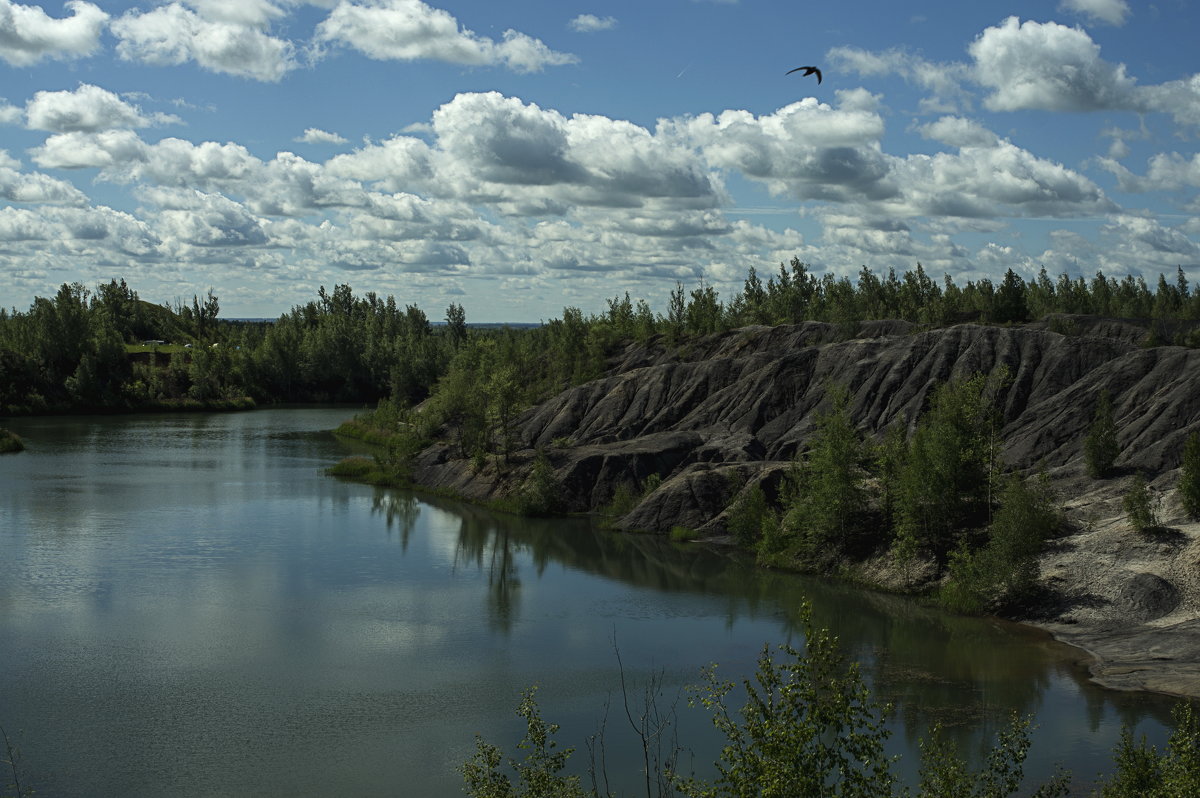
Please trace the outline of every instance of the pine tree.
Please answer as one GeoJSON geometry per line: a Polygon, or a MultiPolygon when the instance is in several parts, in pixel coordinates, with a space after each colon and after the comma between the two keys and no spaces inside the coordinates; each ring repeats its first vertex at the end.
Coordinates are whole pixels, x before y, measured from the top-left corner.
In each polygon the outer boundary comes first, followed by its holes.
{"type": "Polygon", "coordinates": [[[817,418],[817,430],[806,458],[797,468],[785,502],[779,538],[766,541],[759,554],[770,560],[770,554],[782,551],[784,560],[794,558],[809,566],[822,566],[842,549],[856,530],[867,505],[862,465],[866,457],[865,445],[849,414],[847,392],[840,387],[831,390],[833,408],[817,418]]]}
{"type": "Polygon", "coordinates": [[[1087,471],[1092,478],[1102,478],[1109,475],[1120,450],[1110,394],[1106,390],[1101,392],[1098,404],[1084,446],[1087,471]]]}
{"type": "Polygon", "coordinates": [[[1184,510],[1193,518],[1200,519],[1200,431],[1192,433],[1187,439],[1184,448],[1181,474],[1178,486],[1178,491],[1184,510]]]}
{"type": "Polygon", "coordinates": [[[996,449],[993,432],[996,426],[994,405],[986,397],[987,377],[978,375],[968,380],[957,380],[939,386],[934,393],[929,411],[914,434],[897,475],[894,510],[898,537],[906,550],[924,549],[933,555],[940,566],[945,565],[962,529],[986,523],[992,477],[996,467],[996,449]]]}

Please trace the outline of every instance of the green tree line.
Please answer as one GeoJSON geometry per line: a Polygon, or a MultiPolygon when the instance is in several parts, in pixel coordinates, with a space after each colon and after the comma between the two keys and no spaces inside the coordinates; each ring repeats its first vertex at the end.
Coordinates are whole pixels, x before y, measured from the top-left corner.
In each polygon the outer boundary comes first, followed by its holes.
{"type": "Polygon", "coordinates": [[[388,396],[412,403],[426,397],[466,335],[465,315],[459,305],[449,306],[446,325],[435,330],[421,309],[370,293],[356,298],[349,285],[337,285],[331,294],[321,287],[316,300],[294,308],[272,323],[229,322],[219,319],[219,299],[212,293],[169,307],[144,302],[123,281],[114,280],[92,292],[79,283],[63,285],[53,298],[37,297],[28,312],[0,311],[0,413],[218,405],[234,402],[372,402],[388,396]]]}
{"type": "Polygon", "coordinates": [[[1181,268],[1172,283],[1160,276],[1153,290],[1139,277],[1050,278],[1044,270],[1028,281],[1009,270],[997,285],[987,278],[958,285],[947,275],[939,285],[918,265],[910,271],[879,276],[864,267],[855,279],[817,274],[795,257],[765,281],[750,267],[741,292],[724,301],[712,285],[703,282],[692,290],[677,282],[662,313],[626,294],[609,299],[603,312],[588,314],[573,306],[538,327],[520,330],[468,328],[462,306],[450,304],[443,325],[434,326],[420,307],[370,292],[357,297],[348,284],[319,290],[317,298],[267,323],[233,323],[219,319],[220,302],[213,292],[169,305],[146,303],[121,279],[89,289],[79,283],[62,285],[53,298],[37,297],[27,312],[0,309],[0,413],[141,408],[190,402],[210,405],[247,398],[255,402],[337,401],[370,403],[386,398],[407,406],[444,390],[446,413],[466,449],[478,450],[484,426],[498,432],[500,449],[512,407],[602,374],[609,358],[625,344],[661,336],[668,344],[748,325],[824,321],[851,331],[865,320],[898,319],[931,326],[961,322],[1020,323],[1054,313],[1080,313],[1154,320],[1155,341],[1198,345],[1200,333],[1184,322],[1200,321],[1200,292],[1193,292],[1181,268]],[[505,393],[505,399],[491,408],[474,407],[457,393],[464,382],[505,393]],[[139,354],[129,350],[146,340],[165,340],[177,345],[139,354]]]}

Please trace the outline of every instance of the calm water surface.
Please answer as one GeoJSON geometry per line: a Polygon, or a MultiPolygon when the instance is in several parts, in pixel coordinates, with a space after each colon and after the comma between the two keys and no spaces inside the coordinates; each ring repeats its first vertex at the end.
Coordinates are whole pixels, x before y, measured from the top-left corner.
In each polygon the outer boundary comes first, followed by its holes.
{"type": "MultiPolygon", "coordinates": [[[[585,766],[584,738],[595,731],[620,681],[613,640],[634,683],[661,672],[668,702],[711,661],[732,679],[749,674],[764,643],[800,642],[797,608],[811,601],[816,622],[834,630],[895,709],[893,748],[915,770],[915,741],[937,722],[948,728],[964,752],[974,753],[1012,711],[1037,715],[1030,776],[1045,778],[1061,762],[1084,786],[1105,768],[1123,722],[1161,744],[1171,701],[1088,686],[1070,651],[1021,626],[944,616],[911,602],[794,576],[763,572],[697,547],[674,547],[655,538],[602,533],[577,520],[531,521],[493,515],[468,506],[335,481],[321,471],[347,451],[329,432],[350,410],[290,410],[249,413],[9,420],[30,450],[0,459],[0,722],[22,749],[27,775],[41,794],[60,796],[342,795],[461,796],[458,766],[472,754],[475,734],[513,749],[523,728],[513,712],[523,689],[535,683],[544,716],[563,725],[560,740],[581,749],[574,762],[585,766]]],[[[716,750],[707,719],[680,705],[680,735],[701,770],[716,750]]],[[[635,787],[638,763],[614,711],[608,725],[609,764],[625,788],[635,787]]]]}

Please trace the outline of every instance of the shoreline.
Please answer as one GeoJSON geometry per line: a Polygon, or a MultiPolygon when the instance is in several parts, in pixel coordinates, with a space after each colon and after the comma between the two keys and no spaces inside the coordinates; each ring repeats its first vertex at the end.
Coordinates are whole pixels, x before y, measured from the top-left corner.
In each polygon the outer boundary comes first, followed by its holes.
{"type": "MultiPolygon", "coordinates": [[[[1042,582],[1052,599],[1043,617],[995,615],[997,619],[1035,629],[1080,653],[1071,659],[1097,687],[1127,692],[1138,691],[1200,700],[1200,524],[1185,519],[1174,500],[1175,471],[1167,472],[1154,481],[1166,499],[1167,513],[1161,536],[1139,535],[1119,510],[1125,479],[1091,480],[1067,466],[1052,478],[1059,494],[1077,497],[1063,506],[1073,532],[1053,542],[1041,559],[1042,582]],[[1117,512],[1097,522],[1095,512],[1117,512]]],[[[495,502],[473,497],[448,485],[427,485],[415,480],[386,486],[452,498],[496,512],[512,512],[495,502]]],[[[919,599],[919,593],[890,589],[886,583],[842,576],[830,577],[865,590],[891,592],[919,599]]],[[[714,549],[745,553],[728,535],[716,535],[692,541],[714,549]]],[[[348,475],[337,478],[359,481],[348,475]]],[[[644,533],[666,537],[663,532],[644,533]]]]}

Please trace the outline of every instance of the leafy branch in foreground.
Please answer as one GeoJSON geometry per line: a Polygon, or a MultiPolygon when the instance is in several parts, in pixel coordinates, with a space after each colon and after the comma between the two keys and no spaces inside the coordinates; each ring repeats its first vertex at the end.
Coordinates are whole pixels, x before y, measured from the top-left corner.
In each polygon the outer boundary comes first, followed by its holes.
{"type": "Polygon", "coordinates": [[[719,777],[712,783],[694,777],[678,781],[680,792],[690,798],[751,795],[775,798],[824,798],[828,796],[892,796],[895,778],[891,772],[892,759],[883,752],[888,733],[883,718],[887,708],[875,704],[855,662],[847,666],[838,652],[837,640],[826,630],[818,630],[805,618],[806,649],[803,654],[786,644],[779,648],[785,658],[777,664],[766,646],[760,655],[754,681],[743,682],[748,701],[735,716],[728,703],[735,683],[718,679],[715,666],[704,669],[704,683],[696,689],[694,701],[711,712],[714,725],[727,739],[716,765],[719,777]]]}
{"type": "Polygon", "coordinates": [[[1127,726],[1122,731],[1121,740],[1114,754],[1117,770],[1109,781],[1104,782],[1096,798],[1173,798],[1200,794],[1200,717],[1189,701],[1181,701],[1172,712],[1175,725],[1164,752],[1148,745],[1144,737],[1136,744],[1127,726]]]}
{"type": "MultiPolygon", "coordinates": [[[[661,733],[672,725],[658,714],[653,702],[656,685],[652,681],[645,714],[628,710],[628,692],[623,681],[627,718],[642,742],[647,798],[669,796],[674,790],[686,798],[976,798],[1004,798],[1022,789],[1024,760],[1029,749],[1030,720],[1014,716],[978,769],[970,768],[938,731],[922,747],[920,781],[915,794],[898,782],[893,770],[896,759],[884,751],[890,733],[884,722],[889,708],[876,702],[856,663],[848,663],[839,651],[837,640],[826,630],[814,628],[806,608],[803,622],[806,644],[803,652],[784,645],[778,659],[765,646],[753,678],[742,681],[747,702],[737,711],[729,706],[736,684],[718,679],[715,666],[706,667],[702,684],[692,687],[690,705],[706,708],[726,740],[714,765],[717,775],[713,781],[696,775],[684,776],[674,769],[680,747],[672,742],[668,756],[653,757],[661,733]],[[664,769],[657,775],[649,771],[657,764],[664,769]]],[[[523,761],[508,760],[521,781],[515,786],[501,768],[504,758],[499,748],[478,739],[475,757],[463,767],[467,794],[476,798],[528,798],[548,796],[611,798],[606,772],[597,773],[597,744],[601,753],[599,765],[603,772],[603,733],[589,742],[592,753],[592,791],[582,788],[577,777],[561,775],[573,749],[556,750],[550,738],[558,729],[540,719],[532,690],[525,694],[518,712],[527,722],[528,730],[519,747],[530,752],[523,761]]],[[[1038,798],[1067,795],[1068,775],[1060,773],[1030,794],[1038,798]]],[[[1191,761],[1173,747],[1159,762],[1171,762],[1171,773],[1185,774],[1191,761]]],[[[1179,749],[1200,739],[1193,722],[1191,736],[1180,737],[1179,749]]],[[[1124,798],[1135,793],[1114,792],[1102,798],[1124,798]]],[[[1200,784],[1199,767],[1194,782],[1172,781],[1168,784],[1200,784]]]]}
{"type": "Polygon", "coordinates": [[[578,776],[560,775],[574,748],[559,749],[553,738],[559,728],[557,724],[548,724],[542,718],[535,699],[536,688],[530,688],[524,695],[517,711],[518,715],[526,721],[527,731],[518,748],[528,752],[523,760],[509,759],[509,766],[517,777],[516,785],[502,769],[503,755],[499,748],[477,737],[475,755],[461,767],[468,795],[478,798],[582,798],[586,796],[578,776]]]}

